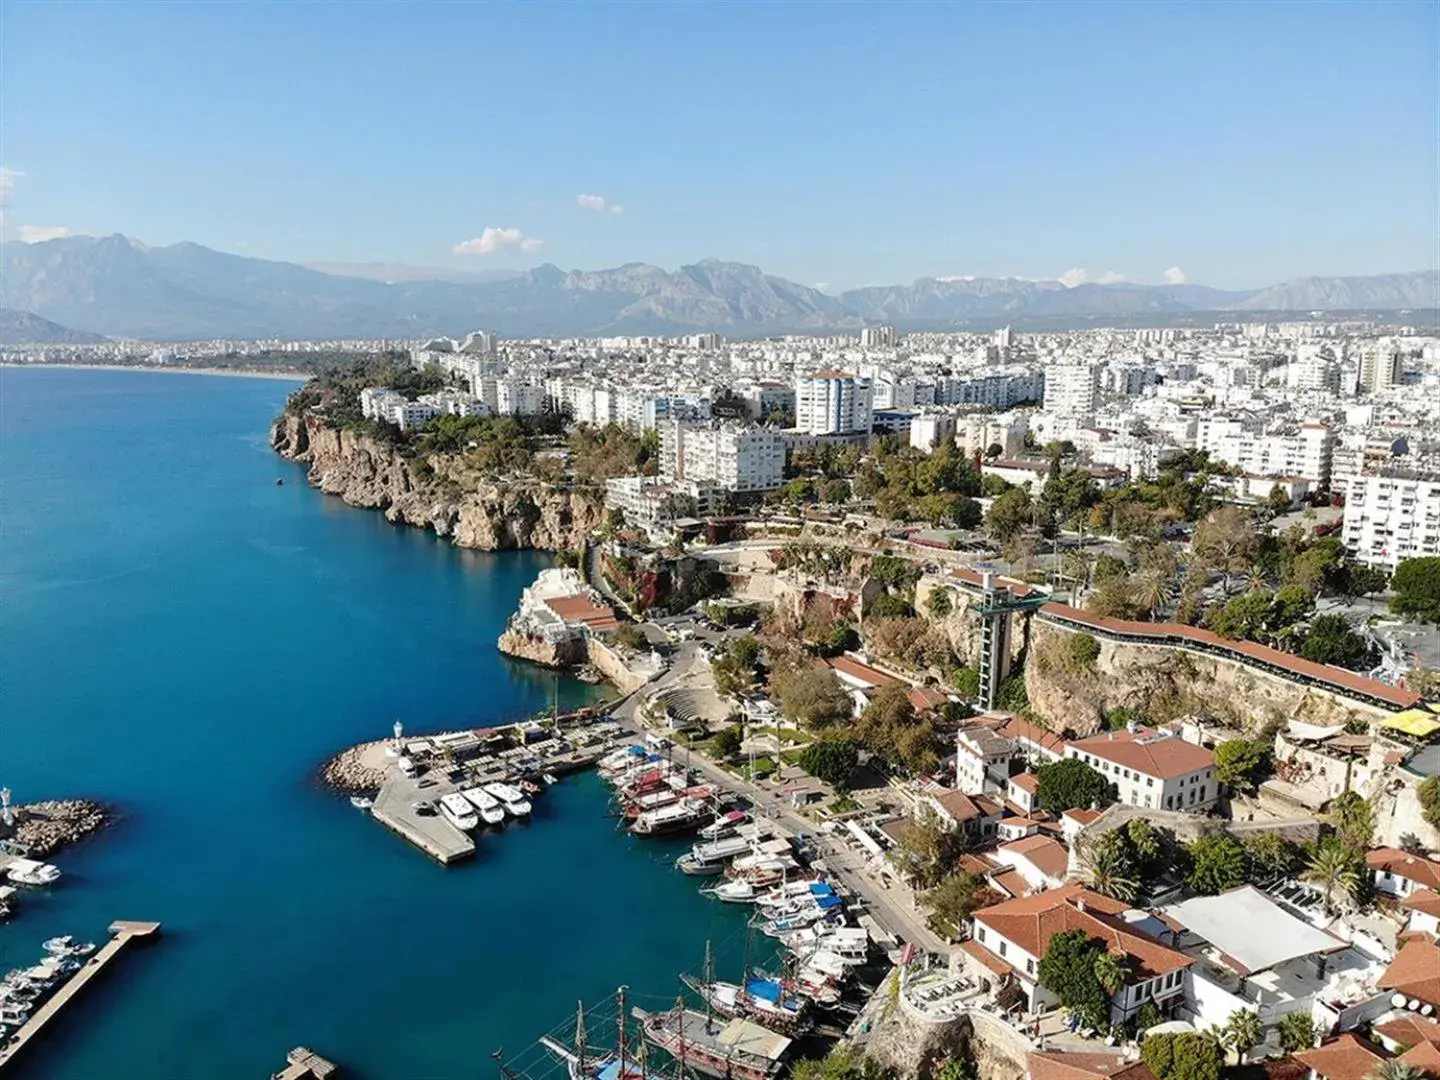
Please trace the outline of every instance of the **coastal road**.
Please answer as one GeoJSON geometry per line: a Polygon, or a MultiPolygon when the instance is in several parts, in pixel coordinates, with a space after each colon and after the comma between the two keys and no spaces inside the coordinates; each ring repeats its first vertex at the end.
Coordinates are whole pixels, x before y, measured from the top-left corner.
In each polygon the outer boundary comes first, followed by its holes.
{"type": "MultiPolygon", "coordinates": [[[[817,825],[794,810],[783,793],[765,785],[748,782],[730,773],[701,754],[691,754],[688,763],[710,781],[726,789],[737,790],[750,799],[757,811],[796,834],[802,833],[812,838],[833,875],[855,894],[864,898],[874,918],[896,937],[938,954],[948,954],[949,946],[926,925],[923,913],[915,907],[912,890],[901,884],[887,887],[865,868],[864,858],[832,836],[817,831],[817,825]]],[[[616,711],[613,718],[639,730],[643,727],[637,716],[640,700],[675,685],[705,663],[695,642],[684,642],[674,655],[674,662],[663,676],[644,690],[628,699],[616,711]]]]}

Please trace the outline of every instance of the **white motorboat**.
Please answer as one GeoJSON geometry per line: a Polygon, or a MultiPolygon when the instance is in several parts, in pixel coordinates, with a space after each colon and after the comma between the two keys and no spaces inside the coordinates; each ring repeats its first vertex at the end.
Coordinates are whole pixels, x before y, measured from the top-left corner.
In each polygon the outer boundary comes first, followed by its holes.
{"type": "Polygon", "coordinates": [[[641,836],[663,836],[694,829],[710,819],[714,815],[708,800],[686,797],[673,804],[640,813],[631,825],[631,832],[641,836]]]}
{"type": "Polygon", "coordinates": [[[41,886],[55,883],[61,876],[61,871],[55,866],[24,858],[13,858],[7,870],[7,877],[11,882],[21,885],[41,886]]]}
{"type": "Polygon", "coordinates": [[[711,841],[717,840],[734,835],[740,827],[750,820],[749,816],[745,811],[737,810],[732,810],[721,816],[714,822],[701,829],[698,834],[702,840],[711,841]]]}
{"type": "Polygon", "coordinates": [[[350,797],[349,801],[352,807],[361,810],[368,810],[373,807],[373,800],[362,796],[357,795],[350,797]]]}
{"type": "Polygon", "coordinates": [[[462,794],[451,792],[441,796],[439,802],[441,814],[450,824],[463,831],[471,831],[479,826],[480,820],[474,807],[462,794]]]}
{"type": "Polygon", "coordinates": [[[483,822],[488,825],[499,825],[505,820],[505,811],[499,800],[480,787],[462,790],[460,793],[468,802],[472,804],[483,822]]]}
{"type": "Polygon", "coordinates": [[[701,894],[724,902],[735,903],[752,903],[757,895],[757,889],[747,880],[728,880],[717,885],[701,890],[701,894]]]}
{"type": "Polygon", "coordinates": [[[485,790],[500,802],[506,812],[515,818],[522,818],[528,816],[532,810],[531,804],[519,789],[504,783],[490,783],[483,786],[485,790]]]}

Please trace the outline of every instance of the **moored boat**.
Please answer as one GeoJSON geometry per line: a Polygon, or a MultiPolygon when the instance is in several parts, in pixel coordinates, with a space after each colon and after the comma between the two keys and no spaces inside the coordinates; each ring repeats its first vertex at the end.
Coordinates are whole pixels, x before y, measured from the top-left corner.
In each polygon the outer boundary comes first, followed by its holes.
{"type": "Polygon", "coordinates": [[[724,1080],[769,1080],[783,1069],[792,1044],[789,1038],[742,1017],[731,1018],[721,1025],[702,1012],[678,1007],[665,1012],[653,1013],[635,1010],[644,1037],[682,1062],[684,1068],[724,1080]]]}
{"type": "Polygon", "coordinates": [[[53,865],[23,858],[14,858],[9,864],[5,875],[11,882],[21,885],[42,886],[55,883],[61,876],[61,871],[53,865]]]}
{"type": "Polygon", "coordinates": [[[522,818],[527,816],[531,813],[532,807],[521,791],[511,785],[503,783],[491,783],[483,785],[484,790],[500,802],[507,814],[517,818],[522,818]]]}
{"type": "Polygon", "coordinates": [[[505,811],[499,800],[481,787],[463,789],[460,793],[475,809],[482,821],[488,825],[499,825],[505,820],[505,811]]]}
{"type": "Polygon", "coordinates": [[[676,803],[642,813],[635,818],[630,829],[635,835],[651,837],[667,835],[693,830],[711,819],[713,811],[708,799],[687,797],[676,803]]]}
{"type": "Polygon", "coordinates": [[[440,796],[439,803],[441,816],[452,825],[463,831],[471,831],[479,826],[480,820],[473,805],[460,793],[452,792],[440,796]]]}
{"type": "Polygon", "coordinates": [[[726,1018],[739,1016],[748,1018],[769,1028],[793,1035],[809,1029],[808,1000],[788,991],[780,981],[756,974],[749,977],[741,984],[722,981],[707,982],[687,975],[681,979],[717,1013],[726,1018]]]}

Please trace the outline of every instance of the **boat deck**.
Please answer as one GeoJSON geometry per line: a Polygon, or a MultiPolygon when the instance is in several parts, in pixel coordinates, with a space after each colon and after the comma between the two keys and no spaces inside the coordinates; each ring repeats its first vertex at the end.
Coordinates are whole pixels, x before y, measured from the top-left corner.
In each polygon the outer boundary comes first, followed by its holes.
{"type": "Polygon", "coordinates": [[[62,1010],[95,977],[134,939],[152,937],[160,928],[159,922],[116,921],[109,928],[112,939],[88,958],[83,966],[60,987],[0,1049],[0,1069],[4,1069],[62,1010]]]}

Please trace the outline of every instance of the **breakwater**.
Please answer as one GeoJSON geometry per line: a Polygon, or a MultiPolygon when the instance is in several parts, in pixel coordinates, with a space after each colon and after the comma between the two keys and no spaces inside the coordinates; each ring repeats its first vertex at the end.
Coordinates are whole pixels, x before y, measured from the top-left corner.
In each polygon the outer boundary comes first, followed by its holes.
{"type": "Polygon", "coordinates": [[[63,799],[20,804],[11,807],[14,823],[13,829],[0,822],[0,840],[5,840],[31,857],[42,858],[106,828],[116,819],[113,810],[102,803],[86,799],[63,799]]]}

